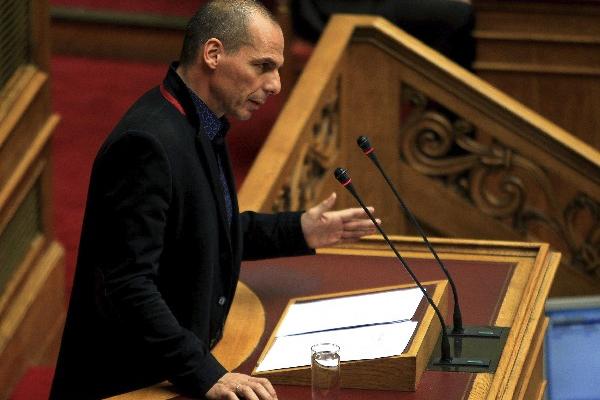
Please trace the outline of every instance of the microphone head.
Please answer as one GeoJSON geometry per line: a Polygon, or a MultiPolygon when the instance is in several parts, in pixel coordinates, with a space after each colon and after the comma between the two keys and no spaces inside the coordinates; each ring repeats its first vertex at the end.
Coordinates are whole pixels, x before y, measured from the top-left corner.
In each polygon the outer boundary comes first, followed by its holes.
{"type": "Polygon", "coordinates": [[[367,152],[372,149],[372,147],[370,143],[368,138],[365,136],[359,136],[357,139],[357,143],[360,148],[365,152],[367,152]]]}
{"type": "Polygon", "coordinates": [[[335,178],[343,185],[345,186],[352,181],[348,173],[347,169],[339,167],[335,169],[334,174],[335,178]]]}

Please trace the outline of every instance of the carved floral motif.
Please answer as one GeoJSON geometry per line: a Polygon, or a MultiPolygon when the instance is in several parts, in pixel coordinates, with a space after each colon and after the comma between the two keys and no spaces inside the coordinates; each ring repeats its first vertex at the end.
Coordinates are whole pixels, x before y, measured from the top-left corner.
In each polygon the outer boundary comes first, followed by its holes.
{"type": "Polygon", "coordinates": [[[401,156],[409,165],[420,173],[442,181],[446,186],[457,192],[484,214],[508,224],[525,238],[540,239],[551,243],[563,251],[563,260],[585,272],[600,277],[600,204],[584,193],[576,193],[563,209],[557,202],[554,187],[545,169],[506,144],[478,132],[473,125],[430,101],[423,94],[406,87],[403,94],[408,110],[401,134],[401,156]]]}

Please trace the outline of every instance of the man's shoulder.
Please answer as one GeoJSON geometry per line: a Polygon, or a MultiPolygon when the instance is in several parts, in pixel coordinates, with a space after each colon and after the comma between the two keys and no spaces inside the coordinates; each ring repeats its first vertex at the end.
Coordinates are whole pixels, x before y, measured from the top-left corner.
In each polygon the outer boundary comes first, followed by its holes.
{"type": "Polygon", "coordinates": [[[158,87],[156,87],[147,92],[136,101],[124,115],[113,131],[113,135],[120,135],[130,132],[144,133],[154,137],[160,141],[176,142],[180,140],[188,141],[195,133],[193,128],[185,116],[163,98],[158,87]]]}

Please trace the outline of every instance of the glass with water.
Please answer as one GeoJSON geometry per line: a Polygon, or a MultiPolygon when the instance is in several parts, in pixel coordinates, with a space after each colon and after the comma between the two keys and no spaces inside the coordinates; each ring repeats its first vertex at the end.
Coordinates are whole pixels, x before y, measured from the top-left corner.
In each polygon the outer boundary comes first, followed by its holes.
{"type": "Polygon", "coordinates": [[[311,347],[311,374],[312,400],[337,400],[339,395],[340,383],[340,363],[339,346],[331,343],[317,344],[311,347]]]}

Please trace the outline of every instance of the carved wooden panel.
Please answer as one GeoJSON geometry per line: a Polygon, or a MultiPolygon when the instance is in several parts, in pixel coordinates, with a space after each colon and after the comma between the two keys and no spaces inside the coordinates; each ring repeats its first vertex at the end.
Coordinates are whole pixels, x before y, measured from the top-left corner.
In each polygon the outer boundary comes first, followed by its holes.
{"type": "MultiPolygon", "coordinates": [[[[400,157],[417,172],[441,182],[446,188],[455,192],[484,215],[499,221],[520,234],[524,239],[547,241],[562,251],[564,262],[586,273],[600,278],[600,203],[592,198],[584,189],[575,187],[513,147],[488,132],[483,132],[467,120],[429,99],[422,93],[406,85],[403,89],[405,123],[401,127],[400,157]]],[[[458,210],[445,210],[449,212],[461,212],[458,210]]]]}

